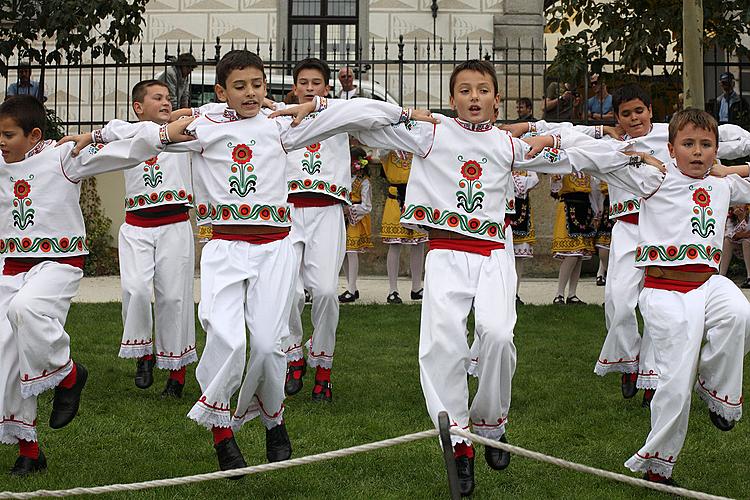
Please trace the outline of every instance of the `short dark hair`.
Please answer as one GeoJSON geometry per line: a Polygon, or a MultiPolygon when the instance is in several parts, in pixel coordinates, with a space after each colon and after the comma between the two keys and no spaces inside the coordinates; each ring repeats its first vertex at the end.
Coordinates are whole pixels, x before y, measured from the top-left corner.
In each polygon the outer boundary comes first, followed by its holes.
{"type": "Polygon", "coordinates": [[[177,58],[174,65],[179,67],[184,66],[189,67],[193,69],[197,67],[197,62],[195,58],[192,53],[181,53],[177,58]]]}
{"type": "Polygon", "coordinates": [[[677,133],[690,123],[697,128],[703,129],[714,134],[717,147],[719,142],[718,123],[714,117],[708,112],[694,108],[687,108],[674,114],[669,123],[669,132],[668,139],[669,143],[673,144],[677,133]]]}
{"type": "Polygon", "coordinates": [[[495,95],[498,94],[499,87],[496,73],[494,67],[491,62],[484,60],[472,59],[463,62],[456,66],[451,74],[449,83],[450,89],[450,96],[454,96],[454,88],[457,76],[461,71],[476,71],[482,74],[490,76],[492,81],[495,95]]]}
{"type": "Polygon", "coordinates": [[[153,79],[150,79],[141,81],[134,85],[131,92],[131,99],[133,103],[138,102],[142,103],[146,95],[148,88],[155,86],[160,86],[169,90],[168,86],[163,82],[159,80],[153,79]]]}
{"type": "Polygon", "coordinates": [[[323,77],[326,85],[328,85],[331,78],[331,70],[327,63],[317,58],[311,58],[313,57],[300,60],[293,70],[293,80],[296,85],[297,79],[300,72],[305,69],[310,69],[319,71],[323,77]]]}
{"type": "Polygon", "coordinates": [[[619,113],[619,108],[623,103],[637,99],[641,100],[647,107],[650,107],[652,103],[650,95],[637,84],[626,84],[616,89],[612,95],[612,103],[614,112],[617,116],[619,113]]]}
{"type": "Polygon", "coordinates": [[[28,95],[9,96],[0,106],[0,118],[12,118],[27,136],[34,128],[39,128],[44,136],[46,123],[46,111],[44,106],[36,97],[28,95]]]}
{"type": "Polygon", "coordinates": [[[262,59],[256,54],[244,49],[240,49],[230,51],[222,57],[216,67],[216,73],[217,83],[226,89],[226,81],[230,73],[234,70],[249,68],[255,68],[261,71],[265,80],[264,65],[262,59]]]}
{"type": "Polygon", "coordinates": [[[516,100],[517,104],[522,104],[527,107],[531,109],[533,106],[531,99],[527,97],[522,97],[516,100]]]}

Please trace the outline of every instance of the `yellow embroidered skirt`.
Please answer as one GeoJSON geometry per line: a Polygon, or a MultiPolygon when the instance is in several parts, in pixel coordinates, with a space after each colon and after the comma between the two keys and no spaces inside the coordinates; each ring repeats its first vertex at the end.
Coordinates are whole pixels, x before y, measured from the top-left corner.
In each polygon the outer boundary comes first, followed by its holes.
{"type": "Polygon", "coordinates": [[[556,258],[562,258],[568,256],[581,256],[587,259],[594,253],[594,239],[595,231],[592,225],[593,214],[586,193],[586,199],[561,201],[557,204],[551,251],[556,258]]]}
{"type": "Polygon", "coordinates": [[[371,238],[371,218],[369,214],[364,216],[364,217],[354,225],[347,224],[346,231],[346,252],[362,252],[374,247],[371,238]]]}
{"type": "Polygon", "coordinates": [[[427,233],[422,231],[407,229],[400,224],[401,209],[396,197],[397,193],[397,189],[392,186],[388,188],[388,196],[385,202],[381,227],[381,236],[383,243],[390,244],[409,244],[413,245],[425,242],[427,241],[427,233]]]}

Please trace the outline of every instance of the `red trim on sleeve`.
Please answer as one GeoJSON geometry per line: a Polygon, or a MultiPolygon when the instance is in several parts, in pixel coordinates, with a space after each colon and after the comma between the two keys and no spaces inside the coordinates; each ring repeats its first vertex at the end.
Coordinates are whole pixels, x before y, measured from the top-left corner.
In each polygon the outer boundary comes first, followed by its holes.
{"type": "Polygon", "coordinates": [[[425,155],[421,157],[424,159],[428,158],[427,157],[431,152],[434,145],[435,136],[436,134],[436,130],[437,124],[433,124],[433,130],[432,141],[429,149],[425,155]]]}

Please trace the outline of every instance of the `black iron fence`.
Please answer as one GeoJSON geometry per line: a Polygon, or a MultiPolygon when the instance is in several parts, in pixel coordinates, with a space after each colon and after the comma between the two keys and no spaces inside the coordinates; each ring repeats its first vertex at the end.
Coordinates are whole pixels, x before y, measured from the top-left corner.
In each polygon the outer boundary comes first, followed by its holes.
{"type": "MultiPolygon", "coordinates": [[[[19,81],[19,68],[31,69],[31,80],[39,83],[44,92],[47,107],[54,110],[68,133],[99,127],[114,118],[135,120],[129,97],[131,87],[140,80],[157,77],[169,67],[180,53],[191,52],[197,60],[197,66],[190,75],[192,106],[214,101],[215,63],[226,51],[244,47],[259,54],[265,60],[270,98],[282,100],[292,87],[291,71],[297,61],[312,54],[312,47],[275,47],[270,43],[218,39],[213,43],[205,41],[199,43],[172,41],[130,46],[126,50],[128,62],[118,63],[104,56],[93,59],[85,56],[82,63],[38,64],[16,58],[6,61],[9,71],[7,77],[0,77],[0,91],[19,81]]],[[[516,100],[523,97],[531,98],[535,117],[541,118],[548,85],[557,78],[550,72],[551,61],[546,46],[497,44],[478,39],[448,42],[433,39],[407,40],[401,38],[397,41],[371,41],[368,45],[352,44],[342,52],[330,51],[328,61],[332,69],[332,94],[337,96],[342,87],[335,74],[344,65],[353,69],[360,94],[412,107],[421,107],[450,112],[449,74],[457,64],[469,58],[481,58],[493,62],[497,71],[502,99],[498,116],[499,121],[517,120],[516,100]]],[[[624,82],[635,81],[646,87],[654,98],[654,120],[661,120],[675,112],[682,86],[680,61],[668,62],[641,74],[633,74],[624,70],[615,55],[612,60],[599,64],[602,79],[611,90],[624,82]]],[[[707,102],[714,98],[721,92],[718,86],[719,75],[728,70],[735,76],[737,93],[750,95],[750,64],[714,51],[707,53],[705,68],[707,102]]],[[[587,122],[586,103],[594,91],[589,86],[590,62],[585,72],[570,86],[577,102],[572,119],[587,122]]]]}

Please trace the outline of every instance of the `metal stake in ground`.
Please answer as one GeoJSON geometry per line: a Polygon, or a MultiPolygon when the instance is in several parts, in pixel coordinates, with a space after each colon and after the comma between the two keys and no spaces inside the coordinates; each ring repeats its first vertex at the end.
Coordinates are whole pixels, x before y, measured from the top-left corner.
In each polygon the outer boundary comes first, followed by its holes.
{"type": "Polygon", "coordinates": [[[457,473],[451,438],[449,418],[447,412],[443,411],[438,414],[439,432],[448,479],[450,492],[452,500],[460,500],[460,495],[457,473]]]}

